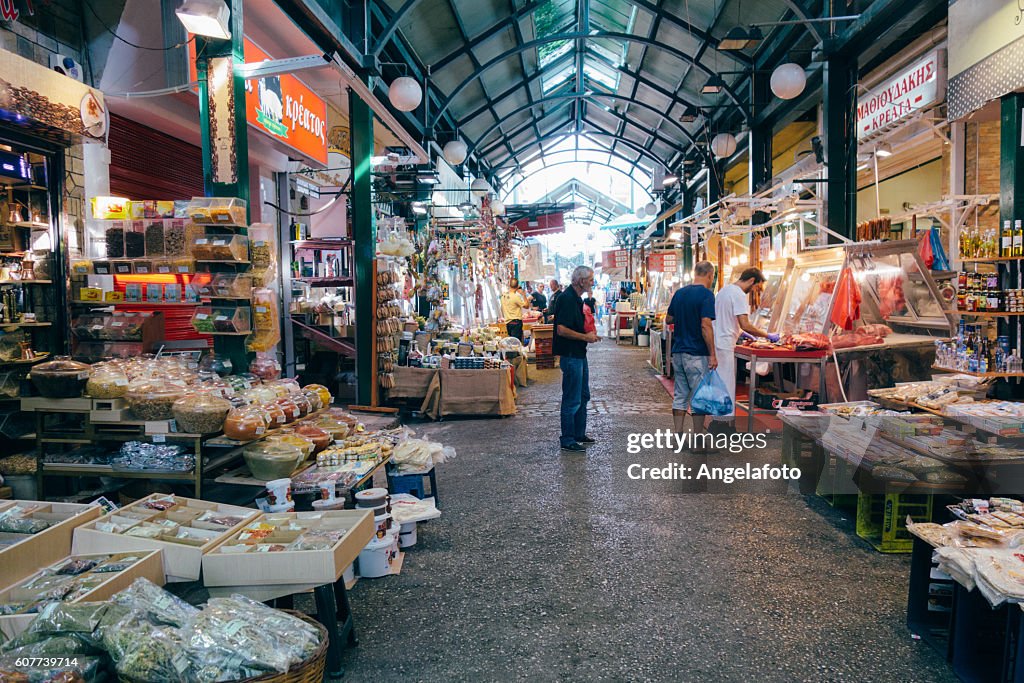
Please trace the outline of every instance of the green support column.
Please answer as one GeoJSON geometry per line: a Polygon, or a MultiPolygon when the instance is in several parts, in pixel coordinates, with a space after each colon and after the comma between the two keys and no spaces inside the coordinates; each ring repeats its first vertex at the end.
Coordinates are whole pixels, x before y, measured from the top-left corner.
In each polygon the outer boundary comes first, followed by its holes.
{"type": "MultiPolygon", "coordinates": [[[[221,40],[197,37],[197,63],[204,184],[206,196],[238,197],[249,203],[250,195],[248,164],[247,124],[245,106],[245,80],[235,73],[235,65],[244,64],[243,19],[242,0],[229,0],[231,39],[221,40]]],[[[214,336],[214,351],[230,358],[236,372],[247,372],[250,360],[243,336],[214,336]]]]}
{"type": "MultiPolygon", "coordinates": [[[[1024,219],[1024,124],[1024,93],[1011,93],[1001,98],[1000,157],[1000,222],[1024,219]],[[1018,196],[1022,200],[1020,206],[1017,202],[1018,196]]],[[[1011,348],[1020,348],[1020,318],[1001,318],[997,320],[998,335],[1009,335],[1011,348]]],[[[1003,287],[1012,289],[1020,287],[1020,262],[1007,262],[999,267],[1003,287]]],[[[996,386],[997,398],[1018,398],[1024,394],[1024,385],[1008,382],[998,382],[996,386]]]]}
{"type": "Polygon", "coordinates": [[[824,89],[824,117],[827,190],[825,213],[825,224],[830,230],[851,239],[855,236],[856,216],[856,168],[857,136],[855,127],[857,71],[856,58],[843,55],[833,55],[826,60],[823,79],[824,89]]]}
{"type": "MultiPolygon", "coordinates": [[[[429,317],[430,311],[430,303],[425,296],[417,294],[416,301],[416,308],[417,314],[425,318],[429,317]]],[[[418,281],[425,271],[426,257],[426,247],[416,260],[416,275],[418,281]]],[[[420,237],[429,231],[429,220],[416,220],[415,229],[420,237]]]]}
{"type": "Polygon", "coordinates": [[[375,330],[370,324],[376,304],[373,265],[376,255],[376,244],[377,240],[372,191],[371,158],[374,151],[373,118],[370,107],[350,89],[349,101],[352,179],[352,189],[350,197],[352,212],[352,237],[354,244],[355,274],[357,403],[370,406],[374,377],[373,367],[376,361],[375,330]]]}

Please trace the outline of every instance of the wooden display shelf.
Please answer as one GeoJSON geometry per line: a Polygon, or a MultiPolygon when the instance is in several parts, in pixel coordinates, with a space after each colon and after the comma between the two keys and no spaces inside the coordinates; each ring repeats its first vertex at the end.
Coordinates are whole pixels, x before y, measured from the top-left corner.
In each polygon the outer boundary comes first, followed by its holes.
{"type": "Polygon", "coordinates": [[[1024,316],[1024,312],[1009,312],[987,311],[972,311],[950,310],[944,310],[943,313],[977,317],[1013,317],[1024,316]]]}
{"type": "Polygon", "coordinates": [[[930,369],[944,372],[967,375],[982,378],[1007,378],[1024,377],[1024,372],[1018,373],[1010,373],[990,372],[984,373],[961,370],[932,365],[930,369]]]}
{"type": "Polygon", "coordinates": [[[45,229],[49,229],[50,225],[47,223],[27,221],[20,222],[10,223],[8,224],[17,227],[22,228],[45,229]]]}
{"type": "Polygon", "coordinates": [[[4,366],[21,365],[31,365],[43,361],[50,357],[51,353],[47,352],[33,359],[25,360],[23,359],[7,361],[0,361],[0,367],[4,366]]]}
{"type": "Polygon", "coordinates": [[[291,280],[308,284],[312,287],[349,287],[354,286],[354,278],[350,277],[296,277],[291,280]]]}
{"type": "Polygon", "coordinates": [[[958,259],[964,263],[977,263],[1000,262],[1005,262],[1020,261],[1024,260],[1024,256],[1019,257],[1001,257],[979,258],[964,258],[958,259]]]}
{"type": "Polygon", "coordinates": [[[53,324],[49,322],[23,322],[21,323],[0,323],[0,328],[8,327],[29,328],[36,328],[49,327],[53,324]]]}

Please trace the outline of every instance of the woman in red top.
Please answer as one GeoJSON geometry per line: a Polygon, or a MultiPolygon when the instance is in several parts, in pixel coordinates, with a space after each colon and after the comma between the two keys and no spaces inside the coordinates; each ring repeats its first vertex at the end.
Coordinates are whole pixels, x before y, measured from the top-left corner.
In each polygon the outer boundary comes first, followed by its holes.
{"type": "Polygon", "coordinates": [[[596,332],[596,324],[594,312],[596,305],[595,299],[591,297],[584,300],[583,310],[585,322],[584,323],[584,332],[587,333],[596,332]]]}

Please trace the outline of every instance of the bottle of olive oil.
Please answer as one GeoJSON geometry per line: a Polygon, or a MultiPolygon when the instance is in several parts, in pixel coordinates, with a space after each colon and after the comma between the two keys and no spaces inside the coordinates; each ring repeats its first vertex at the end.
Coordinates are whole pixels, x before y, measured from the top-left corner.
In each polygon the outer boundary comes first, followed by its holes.
{"type": "Polygon", "coordinates": [[[1004,220],[1001,235],[1001,246],[999,254],[1000,257],[1008,258],[1012,256],[1013,250],[1013,234],[1010,220],[1004,220]]]}

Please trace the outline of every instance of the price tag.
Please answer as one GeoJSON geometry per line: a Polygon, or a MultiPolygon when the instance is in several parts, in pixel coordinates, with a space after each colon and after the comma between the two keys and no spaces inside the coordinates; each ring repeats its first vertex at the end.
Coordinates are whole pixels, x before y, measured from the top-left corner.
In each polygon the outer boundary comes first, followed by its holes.
{"type": "Polygon", "coordinates": [[[259,313],[265,313],[268,311],[267,307],[263,306],[257,306],[255,310],[259,313]]]}
{"type": "Polygon", "coordinates": [[[102,330],[104,326],[100,324],[96,324],[98,325],[92,325],[90,329],[94,330],[92,331],[97,331],[102,330]]]}
{"type": "Polygon", "coordinates": [[[145,266],[137,266],[136,269],[137,273],[142,274],[149,274],[149,268],[145,266]]]}
{"type": "Polygon", "coordinates": [[[201,313],[197,313],[194,317],[198,320],[205,320],[209,318],[208,314],[201,313]]]}
{"type": "Polygon", "coordinates": [[[166,435],[162,434],[154,434],[152,438],[153,443],[166,443],[166,435]]]}
{"type": "Polygon", "coordinates": [[[115,322],[111,322],[111,327],[121,327],[125,324],[121,321],[117,321],[115,322]]]}
{"type": "Polygon", "coordinates": [[[171,273],[170,272],[170,268],[166,266],[161,266],[157,268],[158,272],[158,273],[165,274],[171,273]]]}
{"type": "Polygon", "coordinates": [[[118,266],[117,271],[119,273],[125,274],[130,272],[130,267],[121,265],[122,266],[118,266]]]}
{"type": "Polygon", "coordinates": [[[224,321],[228,320],[228,317],[223,315],[222,315],[215,317],[215,321],[223,322],[224,321]]]}
{"type": "Polygon", "coordinates": [[[190,272],[189,266],[178,266],[177,268],[177,272],[179,273],[186,274],[190,272]]]}
{"type": "Polygon", "coordinates": [[[209,243],[209,239],[197,239],[195,243],[197,245],[205,245],[209,243]]]}

